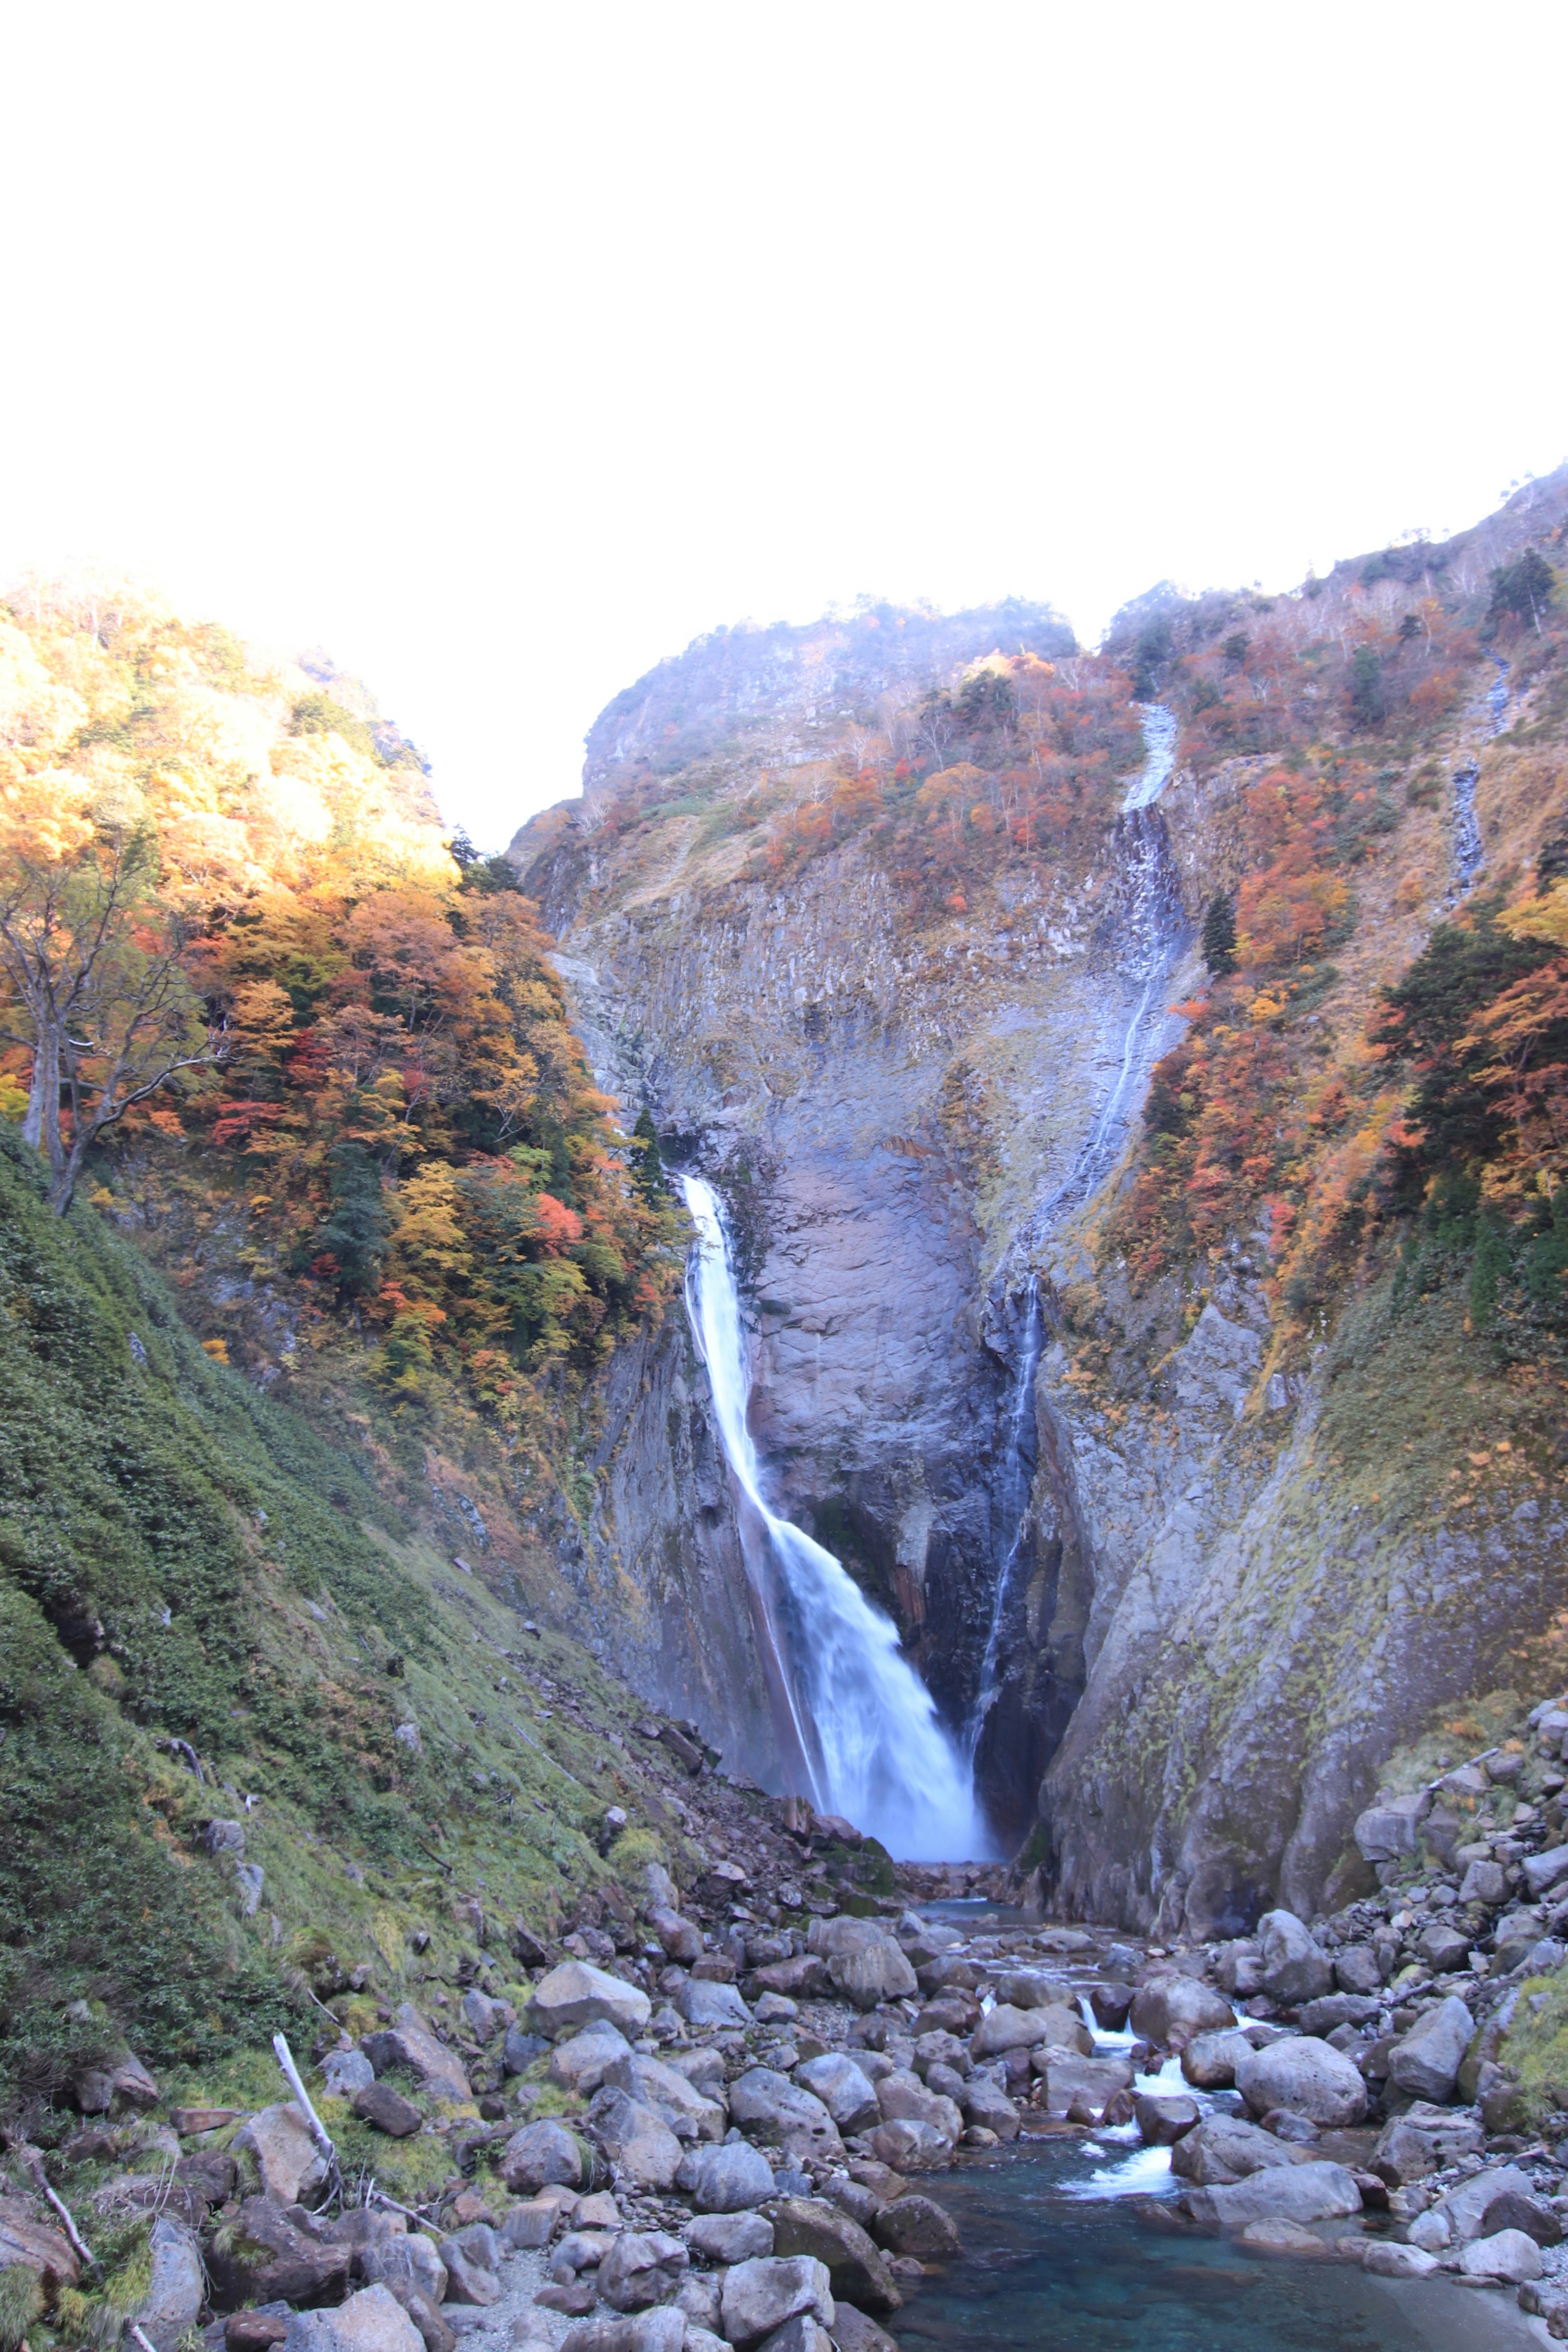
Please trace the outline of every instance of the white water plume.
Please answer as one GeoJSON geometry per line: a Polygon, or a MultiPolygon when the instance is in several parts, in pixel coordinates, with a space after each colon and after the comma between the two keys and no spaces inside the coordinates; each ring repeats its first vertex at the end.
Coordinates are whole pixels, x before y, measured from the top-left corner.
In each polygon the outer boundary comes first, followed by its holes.
{"type": "Polygon", "coordinates": [[[1131,780],[1121,805],[1124,813],[1153,805],[1159,799],[1173,769],[1178,727],[1175,713],[1164,706],[1153,703],[1140,706],[1146,756],[1142,769],[1131,780]]]}
{"type": "Polygon", "coordinates": [[[766,1504],[763,1472],[746,1418],[751,1387],[738,1297],[720,1202],[711,1186],[697,1176],[679,1180],[699,1234],[686,1283],[688,1313],[709,1373],[721,1440],[740,1492],[742,1533],[756,1628],[786,1770],[818,1811],[840,1814],[903,1860],[958,1860],[988,1857],[994,1848],[973,1802],[968,1769],[938,1721],[932,1698],[900,1652],[895,1625],[868,1601],[837,1559],[766,1504]]]}

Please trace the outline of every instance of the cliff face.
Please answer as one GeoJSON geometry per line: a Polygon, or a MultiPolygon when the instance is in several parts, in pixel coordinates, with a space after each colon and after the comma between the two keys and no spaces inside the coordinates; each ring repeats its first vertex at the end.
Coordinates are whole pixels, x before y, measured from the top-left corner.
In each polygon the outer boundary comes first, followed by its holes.
{"type": "MultiPolygon", "coordinates": [[[[1544,677],[1515,696],[1516,736],[1495,740],[1495,662],[1463,629],[1493,567],[1561,526],[1566,490],[1554,479],[1448,551],[1394,551],[1303,598],[1140,613],[1120,660],[1046,651],[1048,617],[958,616],[910,662],[887,614],[780,651],[766,632],[707,642],[617,699],[591,737],[587,794],[524,827],[510,853],[557,933],[570,1002],[601,1079],[725,1194],[737,1239],[754,1348],[753,1429],[781,1506],[837,1553],[896,1620],[951,1727],[978,1726],[977,1780],[999,1831],[1041,1862],[1068,1906],[1132,1924],[1233,1930],[1277,1895],[1306,1908],[1354,1876],[1346,1838],[1384,1759],[1447,1699],[1508,1680],[1563,1599],[1551,1407],[1472,1340],[1453,1284],[1395,1314],[1385,1258],[1342,1256],[1322,1296],[1289,1304],[1280,1236],[1315,1216],[1310,1177],[1268,1204],[1237,1150],[1231,1211],[1154,1267],[1125,1221],[1163,1146],[1141,1122],[1151,1067],[1184,1033],[1178,1005],[1205,985],[1195,936],[1206,905],[1258,863],[1258,800],[1279,760],[1336,778],[1335,839],[1353,882],[1310,986],[1288,961],[1243,1015],[1302,1100],[1365,1072],[1367,1018],[1455,902],[1455,835],[1469,770],[1490,874],[1516,889],[1562,801],[1561,716],[1544,677]],[[1403,717],[1354,724],[1357,636],[1386,603],[1388,689],[1421,625],[1432,650],[1403,717]],[[1134,682],[1181,720],[1175,772],[1153,806],[1119,813],[1145,745],[1110,731],[1134,682]],[[1228,683],[1272,632],[1295,646],[1299,751],[1276,734],[1284,687],[1254,678],[1245,719],[1228,683]],[[1468,1451],[1491,1465],[1460,1507],[1453,1477],[1468,1451]]],[[[725,1475],[704,1426],[701,1371],[668,1332],[646,1364],[613,1370],[599,1509],[583,1577],[623,1573],[637,1590],[647,1686],[681,1696],[766,1771],[768,1740],[746,1625],[725,1475]]]]}

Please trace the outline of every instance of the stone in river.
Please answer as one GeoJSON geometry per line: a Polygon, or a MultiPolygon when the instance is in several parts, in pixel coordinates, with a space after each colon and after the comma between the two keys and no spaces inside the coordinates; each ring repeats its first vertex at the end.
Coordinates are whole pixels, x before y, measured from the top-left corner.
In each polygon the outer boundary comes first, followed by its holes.
{"type": "Polygon", "coordinates": [[[1133,2032],[1161,2046],[1191,2040],[1199,2034],[1236,2025],[1232,2005],[1222,1995],[1195,1978],[1173,1973],[1137,1989],[1131,2006],[1130,2021],[1133,2032]]]}
{"type": "Polygon", "coordinates": [[[1298,1916],[1282,1908],[1264,1914],[1257,1931],[1262,1966],[1264,1990],[1270,2000],[1293,2007],[1328,1992],[1333,1981],[1332,1963],[1298,1916]]]}
{"type": "Polygon", "coordinates": [[[1463,2246],[1458,2261],[1463,2276],[1489,2279],[1515,2285],[1542,2276],[1542,2267],[1540,2248],[1533,2237],[1520,2230],[1506,2229],[1496,2234],[1471,2240],[1463,2246]]]}
{"type": "Polygon", "coordinates": [[[836,2206],[810,2199],[788,2197],[765,2209],[774,2231],[773,2252],[780,2256],[812,2255],[828,2269],[835,2301],[841,2297],[868,2311],[886,2313],[900,2308],[902,2301],[882,2254],[863,2228],[836,2206]]]}
{"type": "Polygon", "coordinates": [[[1353,2176],[1346,2167],[1321,2160],[1258,2171],[1230,2185],[1188,2189],[1178,2200],[1181,2210],[1198,2221],[1237,2227],[1256,2220],[1275,2216],[1302,2223],[1360,2214],[1363,2198],[1353,2176]]]}
{"type": "Polygon", "coordinates": [[[1253,2045],[1245,2033],[1237,2028],[1205,2032],[1194,2036],[1182,2053],[1181,2065],[1184,2078],[1194,2087],[1208,2090],[1233,2087],[1238,2061],[1250,2055],[1253,2045]]]}
{"type": "Polygon", "coordinates": [[[1200,2118],[1196,2102],[1185,2096],[1139,2093],[1134,2097],[1134,2117],[1144,2146],[1170,2147],[1194,2129],[1200,2118]]]}
{"type": "Polygon", "coordinates": [[[1365,2112],[1367,2094],[1364,2081],[1353,2062],[1327,2043],[1310,2037],[1284,2038],[1237,2063],[1236,2084],[1251,2113],[1261,2116],[1277,2107],[1287,2107],[1326,2127],[1342,2127],[1358,2123],[1365,2112]]]}

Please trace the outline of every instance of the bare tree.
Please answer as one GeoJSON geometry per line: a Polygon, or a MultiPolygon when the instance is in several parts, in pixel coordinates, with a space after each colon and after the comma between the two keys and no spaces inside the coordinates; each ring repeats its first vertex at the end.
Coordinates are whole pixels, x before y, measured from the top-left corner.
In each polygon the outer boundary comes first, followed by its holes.
{"type": "Polygon", "coordinates": [[[206,1023],[181,961],[184,940],[179,923],[156,899],[157,851],[149,835],[98,835],[72,856],[59,858],[13,847],[0,871],[0,1035],[31,1053],[32,1066],[23,1138],[46,1156],[51,1171],[50,1207],[59,1216],[69,1205],[83,1161],[100,1135],[183,1073],[212,1066],[223,1057],[223,1031],[206,1023]]]}

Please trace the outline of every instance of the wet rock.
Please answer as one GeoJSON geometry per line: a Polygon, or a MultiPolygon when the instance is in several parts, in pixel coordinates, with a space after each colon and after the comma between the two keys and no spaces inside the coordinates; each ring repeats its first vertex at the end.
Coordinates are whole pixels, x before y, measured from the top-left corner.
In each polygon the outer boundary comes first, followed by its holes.
{"type": "Polygon", "coordinates": [[[880,2252],[863,2228],[836,2206],[816,2200],[786,2197],[765,2209],[774,2231],[773,2252],[779,2257],[813,2256],[828,2270],[835,2302],[841,2296],[870,2313],[889,2313],[900,2307],[902,2300],[880,2252]]]}
{"type": "Polygon", "coordinates": [[[882,2207],[874,2219],[870,2232],[879,2245],[890,2253],[927,2262],[951,2259],[961,2252],[960,2233],[952,2215],[935,2200],[917,2193],[909,2193],[882,2207]]]}
{"type": "Polygon", "coordinates": [[[378,2076],[397,2065],[406,2066],[423,2088],[434,2097],[466,2103],[472,2095],[468,2077],[457,2055],[439,2042],[428,2023],[410,2003],[404,2003],[396,2011],[392,2027],[363,2037],[361,2046],[378,2076]]]}
{"type": "Polygon", "coordinates": [[[599,2266],[597,2283],[600,2295],[616,2309],[628,2314],[668,2300],[679,2286],[689,2259],[683,2242],[664,2231],[626,2231],[616,2237],[599,2266]]]}
{"type": "Polygon", "coordinates": [[[580,2189],[587,2182],[584,2147],[574,2133],[560,2121],[546,2119],[523,2126],[506,2142],[498,2166],[504,2184],[513,2194],[532,2195],[552,2182],[580,2189]]]}
{"type": "Polygon", "coordinates": [[[614,2168],[617,2185],[663,2189],[673,2186],[682,2160],[681,2142],[655,2110],[606,2084],[595,2095],[586,2117],[586,2132],[614,2168]]]}
{"type": "Polygon", "coordinates": [[[1226,2185],[1262,2170],[1284,2168],[1299,2161],[1298,2154],[1256,2126],[1233,2116],[1210,2116],[1173,2147],[1172,2168],[1173,2176],[1205,2187],[1226,2185]]]}
{"type": "Polygon", "coordinates": [[[1072,2050],[1086,2057],[1093,2054],[1093,2039],[1077,2013],[1057,2005],[1024,2010],[1000,2002],[978,2021],[969,2041],[969,2053],[973,2061],[982,2061],[1014,2049],[1029,2049],[1038,2046],[1072,2050]]]}
{"type": "Polygon", "coordinates": [[[1170,1975],[1139,1988],[1131,2004],[1130,2021],[1133,2032],[1161,2046],[1191,2040],[1199,2034],[1235,2026],[1237,2019],[1228,2000],[1197,1979],[1184,1975],[1170,1975]]]}
{"type": "Polygon", "coordinates": [[[689,2024],[700,2029],[737,2025],[744,2027],[752,2022],[752,2014],[738,1989],[732,1984],[692,1977],[679,1987],[672,2001],[679,2015],[689,2024]]]}
{"type": "Polygon", "coordinates": [[[881,2116],[873,2085],[859,2065],[844,2053],[830,2052],[798,2065],[794,2077],[797,2084],[821,2101],[842,2134],[852,2134],[876,2126],[881,2116]]]}
{"type": "Polygon", "coordinates": [[[1435,2103],[1447,2099],[1454,2092],[1459,2066],[1476,2030],[1468,2007],[1456,1996],[1448,1996],[1419,2021],[1389,2053],[1388,2079],[1408,2095],[1435,2103]]]}
{"type": "Polygon", "coordinates": [[[847,2304],[837,2302],[832,2338],[839,2352],[899,2352],[895,2340],[874,2321],[847,2304]]]}
{"type": "Polygon", "coordinates": [[[1226,1943],[1222,1948],[1215,1971],[1220,1989],[1233,2000],[1245,2001],[1262,1993],[1262,1961],[1257,1942],[1249,1938],[1238,1938],[1226,1943]]]}
{"type": "Polygon", "coordinates": [[[880,2125],[870,2137],[870,2146],[876,2158],[903,2174],[945,2167],[951,2160],[952,2143],[931,2123],[912,2119],[896,2119],[880,2125]]]}
{"type": "Polygon", "coordinates": [[[286,2352],[423,2352],[422,2339],[412,2319],[384,2285],[375,2284],[358,2291],[333,2311],[302,2311],[294,2315],[282,2340],[286,2352]]]}
{"type": "Polygon", "coordinates": [[[995,2000],[1021,2009],[1059,2007],[1076,2013],[1076,1997],[1070,1986],[1059,1979],[1037,1969],[1016,1969],[1004,1971],[994,1980],[995,2000]]]}
{"type": "Polygon", "coordinates": [[[348,2282],[352,2254],[349,2246],[322,2242],[291,2221],[276,2201],[260,2196],[245,2199],[231,2224],[213,2238],[207,2249],[207,2267],[218,2307],[280,2301],[300,2306],[338,2300],[348,2282]]]}
{"type": "Polygon", "coordinates": [[[538,2031],[553,2040],[601,2020],[606,2021],[626,2036],[640,2034],[651,2016],[651,2000],[639,1988],[586,1962],[574,1959],[560,1963],[534,1986],[529,2003],[529,2018],[538,2031]]]}
{"type": "Polygon", "coordinates": [[[727,2339],[742,2352],[758,2344],[797,2315],[808,2315],[824,2326],[831,2326],[835,2311],[826,2266],[811,2256],[789,2258],[765,2257],[736,2264],[726,2273],[722,2293],[723,2330],[727,2339]]]}
{"type": "Polygon", "coordinates": [[[586,2098],[601,2086],[608,2068],[619,2059],[631,2056],[631,2045],[620,2030],[606,2020],[599,2020],[582,2032],[558,2041],[552,2052],[546,2071],[550,2080],[586,2098]]]}
{"type": "Polygon", "coordinates": [[[1131,2063],[1127,2060],[1082,2058],[1069,2052],[1036,2052],[1032,2063],[1039,2073],[1034,2101],[1054,2117],[1065,2117],[1075,2098],[1083,2097],[1098,2115],[1121,2090],[1131,2088],[1134,2078],[1131,2063]]]}
{"type": "Polygon", "coordinates": [[[1134,2117],[1142,2143],[1147,2146],[1171,2147],[1196,2127],[1200,2113],[1194,2101],[1184,2096],[1140,2093],[1134,2097],[1134,2117]]]}
{"type": "Polygon", "coordinates": [[[689,2252],[704,2260],[725,2265],[770,2255],[775,2251],[773,2223],[758,2211],[701,2213],[694,2217],[686,2232],[689,2252]]]}
{"type": "Polygon", "coordinates": [[[174,2352],[184,2335],[195,2326],[205,2296],[205,2282],[199,2244],[193,2230],[163,2213],[153,2222],[149,2243],[152,2273],[148,2291],[139,2308],[130,2315],[159,2352],[174,2352]]]}
{"type": "Polygon", "coordinates": [[[963,2127],[963,2116],[954,2101],[931,2089],[914,2073],[897,2068],[878,2081],[875,2095],[882,2121],[911,2120],[930,2125],[946,2139],[950,2147],[955,2146],[963,2127]]]}
{"type": "Polygon", "coordinates": [[[1021,2121],[1017,2106],[999,2086],[985,2075],[971,2075],[963,2085],[960,2104],[965,2123],[972,2127],[989,2129],[1003,2142],[1017,2138],[1021,2121]]]}
{"type": "Polygon", "coordinates": [[[842,2147],[838,2130],[826,2105],[813,2094],[797,2086],[785,2075],[767,2067],[754,2067],[736,2079],[730,2091],[731,2114],[734,2124],[765,2145],[784,2147],[793,2154],[840,2155],[842,2147]]]}
{"type": "Polygon", "coordinates": [[[1253,2045],[1245,2033],[1236,2029],[1196,2034],[1182,2053],[1181,2063],[1184,2078],[1196,2088],[1210,2090],[1233,2087],[1237,2062],[1251,2055],[1253,2045]]]}
{"type": "Polygon", "coordinates": [[[353,2100],[353,2109],[357,2117],[387,2135],[395,2137],[405,2137],[419,2130],[423,2118],[419,2108],[385,2084],[373,2081],[356,2092],[353,2100]]]}
{"type": "Polygon", "coordinates": [[[700,2213],[732,2214],[759,2206],[775,2194],[775,2182],[771,2166],[758,2149],[742,2141],[703,2148],[684,2159],[679,2173],[679,2185],[691,2196],[700,2213]]]}
{"type": "Polygon", "coordinates": [[[1179,2200],[1180,2208],[1195,2221],[1236,2228],[1256,2219],[1277,2216],[1301,2223],[1351,2216],[1362,2212],[1362,2195],[1350,2169],[1336,2163],[1316,2160],[1258,2171],[1231,2184],[1187,2189],[1179,2200]]]}
{"type": "Polygon", "coordinates": [[[259,2110],[236,2135],[230,2147],[237,2158],[249,2158],[254,2163],[263,2194],[281,2206],[299,2204],[313,2207],[326,2191],[330,2168],[316,2148],[301,2109],[291,2101],[259,2110]]]}
{"type": "Polygon", "coordinates": [[[1278,1909],[1265,1914],[1258,1923],[1258,1937],[1263,1973],[1263,1989],[1270,2000],[1293,2008],[1328,1993],[1333,1979],[1332,1963],[1300,1920],[1288,1910],[1278,1909]]]}
{"type": "Polygon", "coordinates": [[[366,2087],[375,2079],[374,2066],[362,2050],[356,2048],[346,2051],[335,2050],[328,2053],[321,2063],[325,2095],[339,2098],[352,2098],[356,2092],[366,2087]]]}
{"type": "Polygon", "coordinates": [[[1134,1991],[1130,1985],[1107,1982],[1089,1987],[1089,1998],[1095,2019],[1103,2032],[1120,2032],[1126,2028],[1134,1991]]]}
{"type": "Polygon", "coordinates": [[[1358,2123],[1366,2111],[1366,2084],[1353,2062],[1324,2042],[1310,2037],[1282,2039],[1238,2062],[1235,2083],[1250,2112],[1258,2116],[1277,2107],[1287,2107],[1324,2126],[1342,2127],[1358,2123]]]}
{"type": "Polygon", "coordinates": [[[1373,2275],[1395,2278],[1424,2277],[1439,2268],[1437,2257],[1413,2245],[1374,2239],[1364,2249],[1362,2258],[1363,2268],[1373,2275]]]}
{"type": "Polygon", "coordinates": [[[721,2138],[727,2125],[724,2107],[697,2089],[681,2073],[654,2059],[629,2052],[616,2059],[605,2070],[604,2083],[649,2107],[680,2139],[717,2140],[721,2138]]]}
{"type": "Polygon", "coordinates": [[[1497,2233],[1471,2240],[1462,2247],[1458,2259],[1460,2273],[1468,2277],[1488,2278],[1516,2285],[1542,2275],[1540,2248],[1534,2238],[1522,2231],[1508,2228],[1497,2233]]]}

